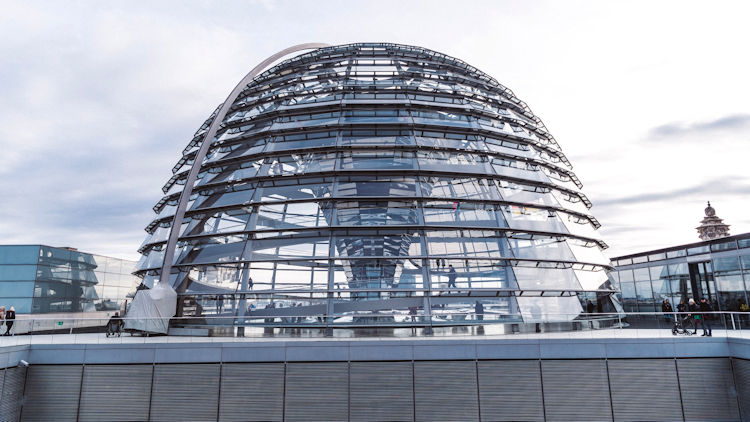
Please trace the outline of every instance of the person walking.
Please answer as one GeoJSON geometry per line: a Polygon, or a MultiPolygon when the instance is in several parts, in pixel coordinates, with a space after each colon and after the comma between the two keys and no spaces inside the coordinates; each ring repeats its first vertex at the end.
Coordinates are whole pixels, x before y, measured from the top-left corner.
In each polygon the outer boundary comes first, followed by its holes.
{"type": "Polygon", "coordinates": [[[662,310],[664,314],[665,322],[669,323],[670,322],[671,314],[673,313],[673,309],[668,299],[664,299],[661,306],[662,310]]]}
{"type": "Polygon", "coordinates": [[[700,321],[703,328],[703,332],[702,336],[712,336],[712,328],[711,319],[713,318],[712,311],[713,313],[713,308],[709,302],[707,302],[706,298],[701,298],[699,306],[701,313],[701,317],[700,321]]]}
{"type": "Polygon", "coordinates": [[[477,321],[482,321],[483,319],[484,313],[484,309],[483,305],[480,301],[476,301],[475,308],[475,312],[477,321]]]}
{"type": "Polygon", "coordinates": [[[449,263],[448,278],[449,282],[448,283],[448,288],[450,289],[451,287],[456,288],[456,279],[457,275],[455,270],[451,263],[450,265],[449,263]]]}
{"type": "Polygon", "coordinates": [[[9,310],[5,313],[6,333],[3,335],[7,336],[11,336],[10,332],[14,323],[14,322],[16,315],[15,310],[13,306],[11,306],[9,310]]]}
{"type": "Polygon", "coordinates": [[[0,306],[0,333],[2,330],[2,328],[5,323],[5,312],[6,314],[5,308],[6,310],[5,306],[0,306]]]}

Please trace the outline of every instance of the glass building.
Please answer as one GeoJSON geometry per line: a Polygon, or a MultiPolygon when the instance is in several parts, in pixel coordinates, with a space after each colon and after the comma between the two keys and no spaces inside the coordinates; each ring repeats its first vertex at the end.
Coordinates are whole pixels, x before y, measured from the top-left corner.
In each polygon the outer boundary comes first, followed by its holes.
{"type": "Polygon", "coordinates": [[[571,321],[581,313],[583,300],[592,298],[603,312],[619,310],[607,273],[610,263],[601,251],[606,248],[597,231],[599,224],[589,211],[591,205],[561,148],[538,117],[511,90],[483,72],[455,58],[423,48],[385,43],[369,43],[324,47],[303,44],[283,51],[312,50],[267,68],[267,60],[249,74],[200,127],[173,168],[141,248],[137,271],[147,288],[158,282],[169,283],[179,292],[178,315],[233,315],[248,324],[330,324],[344,326],[403,325],[571,321]]]}
{"type": "Polygon", "coordinates": [[[697,301],[704,296],[713,304],[715,310],[730,311],[748,311],[748,289],[750,285],[750,233],[737,235],[614,258],[611,263],[617,268],[612,275],[621,293],[620,299],[626,312],[661,312],[661,302],[665,299],[669,299],[673,307],[682,300],[686,304],[691,297],[697,301]]]}
{"type": "Polygon", "coordinates": [[[120,310],[127,295],[134,292],[141,279],[131,274],[135,269],[135,262],[81,252],[71,248],[58,248],[41,245],[0,245],[0,306],[5,306],[8,310],[12,305],[19,314],[31,314],[112,311],[120,310]]]}

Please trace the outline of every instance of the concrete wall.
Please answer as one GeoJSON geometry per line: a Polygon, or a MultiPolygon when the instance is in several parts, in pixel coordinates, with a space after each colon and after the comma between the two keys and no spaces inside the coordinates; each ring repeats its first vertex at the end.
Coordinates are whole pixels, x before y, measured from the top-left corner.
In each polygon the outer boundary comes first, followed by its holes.
{"type": "Polygon", "coordinates": [[[669,339],[549,339],[521,340],[467,339],[287,341],[186,342],[182,339],[163,337],[136,344],[116,343],[88,344],[37,344],[0,348],[2,392],[0,420],[49,421],[380,421],[642,421],[646,420],[723,421],[750,420],[750,342],[742,339],[711,338],[669,339]],[[17,366],[23,358],[30,367],[17,366]]]}
{"type": "MultiPolygon", "coordinates": [[[[103,365],[31,365],[27,372],[21,420],[26,421],[187,421],[518,421],[641,421],[645,420],[704,421],[740,421],[740,402],[746,406],[750,389],[750,360],[719,358],[647,359],[507,360],[484,360],[234,363],[103,365]]],[[[19,398],[19,388],[10,385],[10,397],[3,393],[3,408],[8,416],[13,416],[13,397],[19,398]]]]}

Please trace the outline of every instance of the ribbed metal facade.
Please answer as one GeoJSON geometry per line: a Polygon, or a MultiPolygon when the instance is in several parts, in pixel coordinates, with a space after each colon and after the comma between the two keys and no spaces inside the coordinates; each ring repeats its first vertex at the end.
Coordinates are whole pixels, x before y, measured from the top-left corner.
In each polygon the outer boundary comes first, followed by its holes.
{"type": "MultiPolygon", "coordinates": [[[[29,368],[21,417],[23,421],[74,421],[78,420],[139,421],[383,421],[727,421],[748,420],[747,413],[740,417],[740,408],[747,410],[750,382],[748,360],[723,358],[689,358],[685,359],[486,360],[327,362],[121,365],[36,365],[29,368]],[[83,390],[77,384],[83,375],[83,390]]],[[[15,421],[24,381],[17,368],[8,369],[2,401],[5,421],[15,421]],[[14,377],[14,385],[8,386],[8,377],[14,377]]]]}
{"type": "Polygon", "coordinates": [[[512,91],[481,71],[457,59],[426,49],[396,44],[372,43],[320,48],[285,61],[258,75],[215,111],[188,144],[164,189],[165,195],[154,208],[157,215],[148,226],[138,270],[148,287],[158,280],[169,281],[181,296],[181,315],[246,315],[246,324],[338,324],[343,326],[447,324],[558,321],[572,320],[582,310],[580,299],[589,298],[601,302],[603,312],[618,310],[609,297],[612,287],[605,272],[610,263],[600,251],[606,246],[596,231],[599,224],[589,211],[591,205],[561,148],[538,117],[512,91]],[[191,171],[197,171],[196,181],[187,185],[191,171]],[[171,268],[170,276],[161,275],[162,268],[171,268]]]}

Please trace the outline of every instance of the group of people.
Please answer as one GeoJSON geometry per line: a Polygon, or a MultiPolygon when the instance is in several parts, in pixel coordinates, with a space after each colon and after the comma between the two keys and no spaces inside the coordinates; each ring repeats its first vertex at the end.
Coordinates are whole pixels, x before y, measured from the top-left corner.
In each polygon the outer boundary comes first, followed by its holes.
{"type": "Polygon", "coordinates": [[[13,326],[16,317],[16,313],[14,307],[12,306],[6,311],[6,306],[0,306],[0,331],[2,331],[3,324],[4,326],[5,324],[6,330],[3,336],[10,336],[11,334],[10,332],[13,326]]]}
{"type": "MultiPolygon", "coordinates": [[[[700,303],[696,303],[694,299],[689,299],[687,306],[682,299],[677,306],[677,312],[681,313],[674,318],[683,318],[687,313],[687,318],[690,322],[694,330],[693,334],[697,334],[698,326],[702,327],[703,332],[702,336],[712,336],[712,325],[711,321],[713,317],[712,313],[714,309],[705,297],[700,299],[700,303]]],[[[662,312],[664,313],[666,321],[670,322],[670,318],[674,311],[668,299],[664,299],[662,303],[662,312]]]]}

